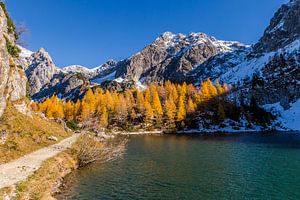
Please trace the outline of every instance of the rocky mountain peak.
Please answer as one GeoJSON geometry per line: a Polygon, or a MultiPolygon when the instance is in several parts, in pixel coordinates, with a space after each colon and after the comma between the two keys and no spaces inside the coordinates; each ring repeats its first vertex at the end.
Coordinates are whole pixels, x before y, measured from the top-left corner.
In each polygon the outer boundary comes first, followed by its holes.
{"type": "Polygon", "coordinates": [[[212,36],[210,36],[204,33],[195,33],[193,32],[187,35],[181,33],[177,34],[175,34],[171,32],[165,32],[159,37],[155,40],[154,44],[161,47],[165,47],[170,54],[173,55],[177,53],[182,50],[188,50],[188,49],[193,47],[194,46],[205,45],[209,45],[214,46],[217,50],[218,51],[223,52],[232,51],[240,48],[244,48],[246,46],[245,45],[239,42],[233,41],[227,41],[219,40],[212,36]]]}
{"type": "Polygon", "coordinates": [[[164,40],[169,40],[169,39],[174,37],[176,35],[171,32],[167,31],[168,32],[163,32],[165,33],[161,34],[159,38],[156,39],[162,38],[164,40]]]}
{"type": "Polygon", "coordinates": [[[52,65],[54,64],[52,59],[48,52],[43,48],[40,48],[39,50],[31,55],[31,58],[36,60],[37,61],[47,62],[50,64],[48,65],[52,65]]]}
{"type": "Polygon", "coordinates": [[[49,54],[44,50],[46,49],[41,48],[36,52],[31,55],[28,59],[28,61],[30,64],[26,70],[26,74],[28,78],[30,85],[30,94],[33,95],[40,91],[42,87],[51,82],[52,78],[57,74],[61,72],[61,70],[57,67],[55,65],[52,60],[52,59],[49,54]]]}
{"type": "Polygon", "coordinates": [[[246,46],[238,42],[227,41],[219,40],[204,33],[191,33],[187,35],[181,33],[177,34],[170,32],[166,32],[161,35],[151,44],[146,47],[141,51],[134,55],[124,61],[118,63],[116,74],[116,78],[122,76],[126,80],[132,80],[136,82],[141,79],[150,82],[159,82],[165,80],[171,80],[176,82],[180,82],[184,81],[185,75],[197,66],[214,56],[220,53],[233,51],[240,48],[244,48],[246,46]]]}
{"type": "Polygon", "coordinates": [[[103,65],[107,65],[112,66],[117,64],[117,61],[113,60],[115,59],[110,59],[103,65]]]}
{"type": "Polygon", "coordinates": [[[103,64],[98,67],[92,69],[92,70],[97,72],[102,71],[108,68],[114,67],[118,62],[112,59],[110,59],[103,64]]]}
{"type": "Polygon", "coordinates": [[[271,20],[269,25],[266,29],[263,35],[260,39],[258,43],[254,47],[255,53],[266,53],[277,50],[284,47],[297,39],[300,39],[300,0],[291,0],[290,2],[281,6],[281,7],[275,14],[271,20]]]}

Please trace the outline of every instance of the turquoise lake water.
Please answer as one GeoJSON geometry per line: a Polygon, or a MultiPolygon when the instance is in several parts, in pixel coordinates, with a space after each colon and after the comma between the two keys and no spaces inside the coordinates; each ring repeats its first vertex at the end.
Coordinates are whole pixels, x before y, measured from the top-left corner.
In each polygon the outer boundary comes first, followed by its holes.
{"type": "Polygon", "coordinates": [[[254,134],[247,134],[224,136],[175,136],[171,135],[157,136],[131,136],[123,157],[111,162],[103,164],[93,164],[74,172],[66,178],[66,187],[58,199],[82,200],[99,199],[187,199],[276,199],[284,200],[289,199],[300,200],[300,133],[280,133],[264,134],[256,133],[254,134]]]}

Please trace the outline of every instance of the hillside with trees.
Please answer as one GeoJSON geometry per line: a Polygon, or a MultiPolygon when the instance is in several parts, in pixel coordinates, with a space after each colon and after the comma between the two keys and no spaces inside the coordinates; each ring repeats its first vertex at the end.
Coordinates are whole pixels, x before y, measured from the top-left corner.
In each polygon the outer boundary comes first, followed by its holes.
{"type": "Polygon", "coordinates": [[[225,84],[221,85],[217,82],[215,85],[209,80],[202,82],[200,87],[196,87],[191,84],[177,84],[167,81],[163,84],[150,84],[145,90],[131,89],[126,89],[120,93],[115,90],[104,90],[99,87],[88,90],[83,98],[76,101],[69,101],[60,100],[57,95],[47,98],[40,102],[36,102],[32,104],[33,110],[44,113],[46,117],[65,120],[70,128],[75,129],[82,128],[95,131],[112,131],[121,131],[162,130],[166,132],[173,132],[184,129],[195,129],[199,128],[199,122],[204,122],[208,125],[220,125],[228,119],[236,121],[240,120],[241,116],[245,116],[250,127],[252,123],[266,125],[271,118],[270,114],[266,119],[262,119],[255,113],[264,111],[253,104],[252,108],[244,106],[237,106],[228,99],[232,93],[230,87],[225,84]]]}

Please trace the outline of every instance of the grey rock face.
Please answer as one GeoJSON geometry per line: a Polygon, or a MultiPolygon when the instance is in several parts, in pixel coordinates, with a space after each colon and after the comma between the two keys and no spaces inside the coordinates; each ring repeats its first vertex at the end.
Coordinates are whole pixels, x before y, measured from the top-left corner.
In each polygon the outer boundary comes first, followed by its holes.
{"type": "Polygon", "coordinates": [[[9,55],[6,49],[6,45],[4,35],[8,34],[7,33],[7,20],[2,9],[0,7],[0,116],[2,115],[6,106],[6,99],[5,90],[7,82],[9,69],[9,65],[8,61],[9,59],[9,55]]]}
{"type": "Polygon", "coordinates": [[[29,81],[30,87],[30,95],[32,96],[36,94],[46,85],[50,83],[53,78],[56,74],[60,73],[60,69],[56,67],[48,53],[43,49],[39,49],[36,53],[32,54],[28,60],[30,64],[25,71],[29,81]]]}
{"type": "Polygon", "coordinates": [[[110,73],[112,73],[115,69],[116,61],[110,60],[104,64],[99,67],[93,69],[89,69],[79,65],[74,65],[63,68],[59,68],[55,65],[50,56],[43,48],[34,53],[26,49],[21,47],[22,51],[20,58],[20,63],[25,70],[29,81],[30,91],[30,95],[33,99],[38,100],[54,95],[58,95],[62,98],[74,99],[78,98],[81,93],[85,91],[88,86],[90,85],[90,81],[103,77],[110,73]]]}
{"type": "Polygon", "coordinates": [[[118,63],[116,69],[116,77],[122,76],[126,79],[135,81],[136,82],[142,79],[147,82],[158,82],[166,80],[171,80],[175,82],[180,82],[186,80],[186,74],[196,67],[196,66],[201,64],[213,56],[221,52],[227,52],[244,45],[237,42],[232,42],[220,41],[203,33],[192,33],[188,35],[169,33],[171,32],[166,32],[154,41],[154,43],[149,45],[140,52],[125,60],[118,63]]]}
{"type": "Polygon", "coordinates": [[[279,102],[283,108],[288,109],[290,103],[296,102],[300,97],[300,48],[298,53],[290,54],[287,53],[277,54],[256,74],[250,79],[245,79],[239,87],[242,99],[249,103],[251,97],[255,97],[257,103],[261,105],[272,104],[279,102]]]}
{"type": "Polygon", "coordinates": [[[13,101],[17,101],[26,96],[27,91],[26,90],[27,78],[23,70],[24,69],[19,69],[15,67],[15,68],[10,69],[10,72],[7,84],[7,91],[9,95],[8,98],[8,100],[13,101]]]}
{"type": "Polygon", "coordinates": [[[192,33],[188,35],[178,34],[174,34],[167,32],[158,38],[151,44],[138,53],[123,61],[117,62],[111,60],[97,68],[91,69],[76,65],[71,66],[60,69],[55,66],[50,56],[42,49],[25,59],[29,65],[26,69],[26,74],[29,80],[30,86],[30,94],[34,99],[38,99],[55,94],[61,94],[62,97],[73,97],[76,95],[71,95],[69,91],[81,91],[80,87],[84,84],[90,81],[97,84],[102,84],[103,81],[121,77],[128,82],[132,82],[143,81],[144,83],[157,82],[161,82],[167,80],[171,80],[175,82],[181,82],[186,81],[191,71],[212,57],[222,53],[226,53],[245,48],[245,46],[237,42],[233,42],[221,41],[202,33],[192,33]]]}
{"type": "Polygon", "coordinates": [[[4,12],[0,6],[0,116],[2,115],[6,107],[7,101],[16,101],[22,99],[26,96],[26,85],[27,79],[22,68],[17,67],[18,62],[19,62],[17,58],[14,58],[8,53],[6,45],[6,41],[5,37],[10,41],[12,45],[15,45],[15,39],[13,34],[9,34],[7,30],[7,20],[4,12]]]}
{"type": "Polygon", "coordinates": [[[291,2],[281,7],[275,14],[271,21],[270,25],[266,30],[263,36],[253,48],[254,49],[231,69],[224,73],[218,78],[223,81],[235,85],[239,90],[239,96],[248,104],[252,96],[255,98],[259,105],[273,104],[279,102],[286,109],[288,108],[290,103],[296,102],[300,96],[300,46],[299,29],[296,27],[300,27],[299,0],[292,0],[291,2]]]}
{"type": "Polygon", "coordinates": [[[92,70],[95,71],[95,75],[92,77],[89,79],[93,81],[93,80],[100,79],[114,72],[115,70],[116,72],[116,68],[117,62],[113,60],[108,60],[108,61],[99,67],[98,67],[92,70]]]}
{"type": "Polygon", "coordinates": [[[201,81],[206,80],[209,78],[212,80],[216,80],[220,78],[220,76],[244,61],[246,58],[246,56],[250,53],[252,49],[249,47],[244,46],[230,52],[220,53],[210,58],[205,62],[196,67],[196,68],[188,73],[186,80],[187,82],[196,84],[200,84],[201,81]]]}
{"type": "Polygon", "coordinates": [[[291,0],[290,2],[282,6],[275,14],[265,32],[263,36],[255,46],[253,54],[275,51],[275,55],[271,58],[267,64],[263,66],[258,74],[254,76],[250,84],[246,82],[243,88],[245,88],[249,91],[250,95],[255,97],[260,105],[271,104],[278,102],[286,109],[289,108],[289,104],[297,101],[300,97],[300,0],[291,0]]]}
{"type": "Polygon", "coordinates": [[[272,19],[271,18],[270,24],[266,29],[263,35],[259,41],[254,47],[254,53],[265,53],[277,50],[284,47],[293,41],[300,38],[300,0],[291,0],[289,3],[285,4],[277,11],[272,19]]]}
{"type": "Polygon", "coordinates": [[[54,76],[49,83],[45,85],[40,89],[38,93],[35,94],[31,97],[34,99],[42,99],[46,97],[49,97],[56,94],[57,95],[61,98],[74,99],[75,99],[80,96],[81,92],[86,90],[87,86],[86,84],[88,80],[78,74],[66,74],[61,73],[54,75],[54,76]]]}

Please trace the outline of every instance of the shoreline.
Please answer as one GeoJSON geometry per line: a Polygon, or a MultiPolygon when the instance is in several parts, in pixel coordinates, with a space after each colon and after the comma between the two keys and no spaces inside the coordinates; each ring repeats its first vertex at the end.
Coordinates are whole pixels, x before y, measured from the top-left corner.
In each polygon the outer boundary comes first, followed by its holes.
{"type": "Polygon", "coordinates": [[[13,161],[0,165],[0,172],[1,170],[0,179],[0,188],[8,187],[26,179],[32,175],[36,170],[40,168],[43,162],[56,156],[60,153],[71,147],[77,140],[80,136],[79,134],[75,134],[70,137],[63,140],[53,145],[48,146],[28,154],[13,161]]]}
{"type": "MultiPolygon", "coordinates": [[[[34,172],[34,174],[38,174],[44,171],[48,168],[49,163],[55,167],[53,171],[59,171],[56,177],[52,177],[52,179],[48,179],[53,183],[47,191],[43,191],[45,196],[53,198],[54,200],[56,195],[60,193],[61,188],[64,184],[64,178],[68,175],[74,171],[78,169],[79,165],[78,164],[78,160],[76,160],[76,156],[74,156],[71,149],[68,149],[63,151],[55,156],[48,159],[44,161],[41,167],[34,172]]],[[[213,130],[209,131],[197,130],[189,129],[191,130],[186,130],[178,131],[175,133],[165,133],[161,130],[149,131],[122,132],[114,132],[110,135],[118,136],[118,135],[122,136],[139,135],[156,135],[163,136],[161,135],[188,136],[202,136],[231,135],[238,135],[238,133],[244,134],[259,133],[267,133],[272,131],[272,130],[266,130],[262,131],[254,130],[239,130],[228,132],[213,130]]],[[[30,177],[24,181],[21,181],[12,186],[0,189],[0,195],[5,195],[2,197],[13,197],[21,191],[17,191],[23,183],[31,181],[40,181],[41,176],[34,176],[30,177]],[[11,190],[12,190],[11,194],[7,194],[5,191],[11,190]]],[[[285,133],[292,133],[299,134],[299,131],[287,131],[273,130],[275,132],[284,134],[285,133]]]]}
{"type": "MultiPolygon", "coordinates": [[[[77,134],[77,140],[69,147],[61,151],[57,154],[43,161],[39,167],[40,168],[35,168],[34,172],[25,179],[20,180],[11,185],[7,185],[0,189],[0,199],[45,199],[54,200],[57,194],[61,193],[61,188],[64,184],[64,179],[65,177],[79,168],[84,167],[95,162],[105,162],[113,159],[113,157],[118,157],[119,153],[122,149],[118,148],[124,143],[122,142],[117,145],[112,145],[104,140],[100,141],[95,136],[89,135],[83,136],[85,135],[77,134]],[[89,160],[82,160],[83,156],[93,156],[95,152],[97,155],[89,160]],[[87,146],[92,148],[86,148],[87,146]]],[[[125,139],[125,145],[127,140],[125,139]]]]}
{"type": "Polygon", "coordinates": [[[113,135],[161,135],[166,134],[161,130],[157,130],[153,131],[142,131],[126,132],[113,132],[113,135]]]}
{"type": "Polygon", "coordinates": [[[233,130],[235,129],[229,130],[220,130],[208,129],[202,130],[194,129],[191,129],[187,130],[183,130],[167,133],[169,132],[165,132],[162,130],[148,131],[144,131],[124,132],[113,132],[112,136],[113,135],[116,136],[121,135],[125,136],[136,135],[186,135],[196,134],[203,135],[210,135],[221,134],[228,135],[241,133],[245,134],[254,133],[266,133],[270,132],[285,133],[300,133],[300,130],[256,130],[252,129],[246,130],[233,130]]]}

